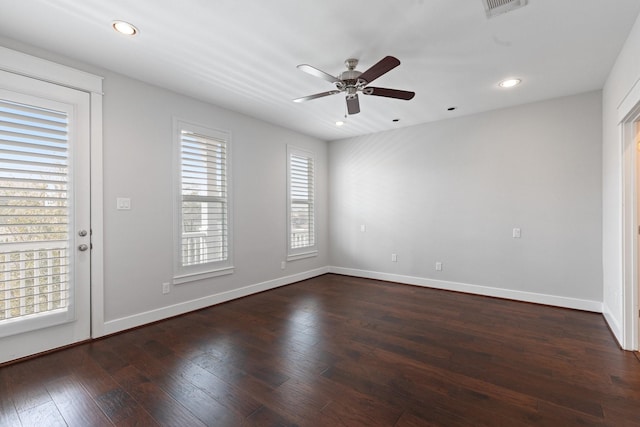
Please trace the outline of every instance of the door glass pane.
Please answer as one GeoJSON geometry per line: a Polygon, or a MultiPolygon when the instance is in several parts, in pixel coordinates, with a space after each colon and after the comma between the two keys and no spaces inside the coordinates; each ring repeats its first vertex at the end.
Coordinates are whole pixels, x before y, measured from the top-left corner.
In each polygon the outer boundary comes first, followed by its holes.
{"type": "Polygon", "coordinates": [[[70,284],[69,229],[70,218],[68,170],[69,160],[68,133],[68,113],[0,99],[0,325],[19,320],[68,310],[70,305],[70,284]]]}

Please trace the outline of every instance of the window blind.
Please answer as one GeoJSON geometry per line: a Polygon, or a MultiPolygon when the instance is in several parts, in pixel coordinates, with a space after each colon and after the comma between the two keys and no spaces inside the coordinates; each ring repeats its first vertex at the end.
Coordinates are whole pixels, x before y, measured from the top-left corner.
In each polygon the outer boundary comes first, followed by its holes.
{"type": "Polygon", "coordinates": [[[68,118],[66,113],[0,99],[0,248],[0,322],[41,313],[68,309],[70,296],[69,222],[70,218],[68,172],[69,147],[68,142],[68,118]]]}
{"type": "Polygon", "coordinates": [[[181,265],[185,267],[213,263],[227,260],[229,247],[227,188],[227,141],[185,130],[180,131],[181,222],[181,265]]]}
{"type": "Polygon", "coordinates": [[[307,248],[315,245],[314,188],[314,170],[313,159],[311,156],[296,152],[291,152],[289,156],[289,175],[290,225],[290,249],[294,250],[302,248],[307,248]]]}

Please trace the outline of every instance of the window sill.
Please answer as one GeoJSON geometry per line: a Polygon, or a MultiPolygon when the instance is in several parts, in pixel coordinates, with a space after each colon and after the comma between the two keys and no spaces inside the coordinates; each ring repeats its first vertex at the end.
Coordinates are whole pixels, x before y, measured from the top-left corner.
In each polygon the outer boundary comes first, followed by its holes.
{"type": "Polygon", "coordinates": [[[203,272],[186,274],[174,276],[173,280],[173,284],[177,285],[200,280],[232,274],[234,273],[234,266],[227,267],[203,272]]]}
{"type": "Polygon", "coordinates": [[[292,254],[288,255],[286,259],[288,261],[293,261],[308,258],[315,257],[319,254],[317,250],[312,250],[314,251],[304,252],[305,253],[292,254]]]}

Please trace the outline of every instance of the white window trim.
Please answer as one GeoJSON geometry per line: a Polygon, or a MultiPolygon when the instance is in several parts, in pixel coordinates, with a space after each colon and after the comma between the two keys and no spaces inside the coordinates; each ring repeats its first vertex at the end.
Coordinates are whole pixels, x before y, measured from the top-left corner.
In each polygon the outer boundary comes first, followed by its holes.
{"type": "Polygon", "coordinates": [[[317,243],[317,237],[316,224],[317,220],[316,209],[315,179],[316,161],[314,153],[308,150],[298,148],[287,144],[286,164],[287,175],[286,179],[287,183],[287,205],[286,209],[287,215],[287,231],[286,240],[287,254],[286,261],[293,261],[318,256],[317,243]],[[297,155],[310,158],[313,165],[313,180],[312,184],[313,204],[313,214],[314,224],[313,229],[314,241],[313,245],[295,249],[291,248],[291,187],[291,155],[297,155]]]}
{"type": "MultiPolygon", "coordinates": [[[[296,254],[291,254],[286,257],[287,262],[288,261],[294,261],[318,256],[318,252],[316,248],[313,250],[296,254]]],[[[307,249],[309,248],[304,248],[307,249]]]]}
{"type": "Polygon", "coordinates": [[[196,124],[192,122],[174,117],[173,122],[174,147],[173,166],[173,183],[174,217],[173,223],[174,231],[174,270],[172,283],[176,285],[230,274],[234,274],[233,257],[233,225],[232,170],[232,153],[231,132],[213,129],[205,125],[196,124]],[[181,174],[180,170],[181,156],[181,130],[188,130],[195,133],[226,141],[226,160],[227,204],[227,234],[228,244],[227,251],[228,255],[227,260],[213,263],[183,267],[181,263],[181,221],[182,217],[181,174]]]}

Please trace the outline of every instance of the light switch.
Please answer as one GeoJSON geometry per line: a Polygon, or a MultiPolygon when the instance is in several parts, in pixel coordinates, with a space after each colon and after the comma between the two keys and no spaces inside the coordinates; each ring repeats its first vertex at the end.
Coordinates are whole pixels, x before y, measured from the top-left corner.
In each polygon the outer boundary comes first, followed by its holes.
{"type": "Polygon", "coordinates": [[[131,208],[131,199],[129,198],[117,198],[117,210],[130,210],[131,208]]]}
{"type": "Polygon", "coordinates": [[[521,232],[520,228],[513,228],[513,235],[512,233],[513,238],[521,238],[521,232]]]}

